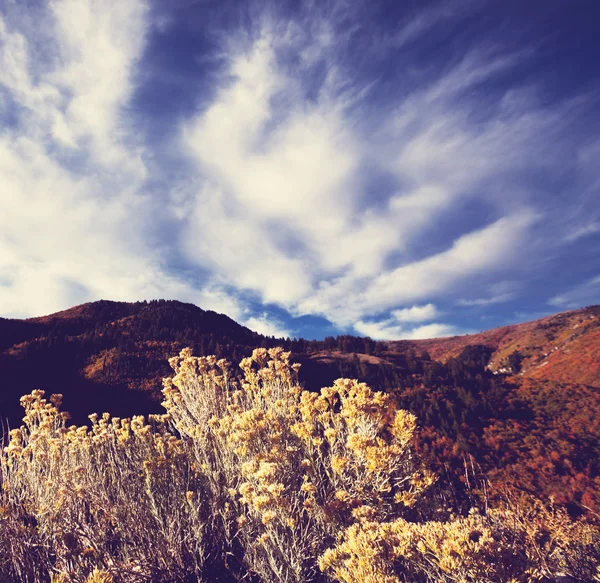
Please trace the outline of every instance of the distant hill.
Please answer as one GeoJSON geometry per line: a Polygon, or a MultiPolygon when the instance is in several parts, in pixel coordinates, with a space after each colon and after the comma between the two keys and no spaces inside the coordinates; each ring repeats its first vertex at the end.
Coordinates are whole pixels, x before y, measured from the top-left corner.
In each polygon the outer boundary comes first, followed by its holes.
{"type": "Polygon", "coordinates": [[[384,357],[382,344],[367,338],[344,336],[317,341],[266,337],[250,330],[224,315],[202,309],[194,305],[175,301],[160,300],[130,303],[101,300],[81,305],[50,315],[22,320],[0,319],[0,416],[8,417],[11,426],[20,420],[19,397],[35,388],[64,394],[66,403],[77,422],[85,422],[88,414],[99,409],[121,416],[160,410],[162,378],[172,373],[167,360],[189,345],[197,355],[215,354],[237,363],[255,348],[282,345],[293,352],[297,359],[303,363],[302,380],[311,388],[319,388],[342,376],[351,376],[374,382],[379,386],[393,387],[400,382],[397,363],[384,357]]]}
{"type": "Polygon", "coordinates": [[[487,367],[492,371],[505,374],[517,374],[532,379],[584,384],[600,388],[600,306],[591,306],[583,309],[564,312],[530,322],[500,327],[477,334],[452,337],[411,341],[395,341],[386,343],[388,350],[403,352],[412,349],[420,353],[427,352],[432,359],[445,362],[450,358],[458,356],[467,346],[485,345],[493,350],[487,367]]]}
{"type": "Polygon", "coordinates": [[[35,388],[64,394],[65,407],[77,423],[85,423],[90,412],[107,412],[120,417],[161,411],[161,379],[171,373],[167,359],[189,345],[197,356],[213,354],[237,362],[258,347],[284,346],[301,365],[300,380],[311,391],[330,384],[339,376],[367,381],[374,389],[395,392],[401,405],[417,415],[420,426],[418,449],[458,492],[467,492],[475,477],[464,471],[468,460],[472,473],[478,467],[497,484],[510,485],[581,508],[589,507],[600,513],[600,306],[594,306],[471,335],[426,340],[381,342],[347,335],[316,340],[271,338],[254,332],[223,315],[185,303],[163,300],[133,303],[102,301],[77,306],[59,313],[25,320],[0,319],[0,415],[13,427],[20,423],[19,397],[35,388]]]}

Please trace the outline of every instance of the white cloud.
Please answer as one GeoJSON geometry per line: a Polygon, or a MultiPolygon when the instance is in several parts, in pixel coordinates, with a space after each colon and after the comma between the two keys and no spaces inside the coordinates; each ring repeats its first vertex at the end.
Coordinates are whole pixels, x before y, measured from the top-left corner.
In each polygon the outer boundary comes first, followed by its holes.
{"type": "Polygon", "coordinates": [[[455,326],[441,323],[433,323],[411,328],[406,328],[402,326],[393,324],[391,320],[387,320],[382,322],[364,321],[358,321],[354,327],[358,333],[372,338],[378,340],[423,339],[460,335],[470,333],[470,331],[461,329],[455,326]]]}
{"type": "Polygon", "coordinates": [[[417,339],[430,338],[465,334],[469,332],[452,325],[441,323],[431,323],[418,326],[409,326],[416,323],[425,322],[437,318],[440,314],[435,305],[430,303],[422,306],[415,305],[411,307],[392,311],[389,318],[377,321],[371,320],[360,320],[354,324],[355,330],[359,333],[378,340],[417,339]]]}
{"type": "Polygon", "coordinates": [[[318,311],[320,306],[327,306],[329,314],[339,321],[350,324],[366,312],[365,307],[378,312],[393,308],[399,304],[435,297],[456,289],[471,277],[500,271],[510,264],[526,240],[527,230],[537,218],[531,211],[523,211],[519,215],[503,218],[484,228],[458,238],[449,249],[416,262],[410,263],[384,273],[364,283],[362,289],[356,289],[356,283],[348,279],[335,285],[324,286],[304,303],[305,311],[318,311]],[[350,293],[351,286],[355,288],[354,293],[350,293]]]}
{"type": "Polygon", "coordinates": [[[404,338],[415,339],[419,339],[443,337],[462,335],[473,333],[473,330],[468,330],[451,325],[440,323],[432,323],[412,329],[409,334],[404,338]]]}
{"type": "Polygon", "coordinates": [[[482,297],[460,298],[455,302],[457,306],[466,307],[483,307],[511,301],[517,297],[521,286],[518,281],[508,280],[504,281],[498,281],[485,286],[478,291],[482,297]]]}
{"type": "Polygon", "coordinates": [[[2,316],[28,316],[48,313],[100,297],[125,300],[196,295],[189,286],[168,275],[145,240],[146,222],[149,210],[141,193],[147,172],[139,154],[141,147],[122,116],[134,86],[135,66],[144,48],[146,4],[137,0],[102,2],[62,0],[52,3],[48,12],[44,7],[34,20],[45,25],[40,32],[27,27],[28,18],[12,13],[12,19],[0,21],[0,92],[10,96],[0,115],[16,114],[17,126],[6,125],[0,132],[0,273],[5,283],[0,289],[2,316]],[[43,53],[38,46],[40,36],[44,38],[43,53]]]}
{"type": "Polygon", "coordinates": [[[55,37],[58,42],[58,57],[62,64],[46,76],[49,82],[67,97],[64,119],[59,126],[61,134],[67,136],[67,141],[81,143],[86,139],[91,140],[87,147],[92,150],[95,160],[120,170],[126,166],[144,176],[143,164],[129,150],[120,138],[124,129],[121,110],[131,96],[135,84],[134,68],[144,49],[146,31],[148,27],[146,2],[142,0],[113,1],[98,3],[91,0],[61,0],[50,5],[55,24],[55,37]]]}
{"type": "Polygon", "coordinates": [[[401,326],[396,325],[392,322],[388,321],[381,322],[359,321],[354,324],[354,329],[361,335],[367,336],[377,340],[386,340],[399,339],[405,331],[401,326]]]}
{"type": "Polygon", "coordinates": [[[600,304],[600,276],[591,278],[579,285],[568,291],[553,297],[548,301],[550,305],[566,309],[575,309],[594,304],[600,304]]]}
{"type": "Polygon", "coordinates": [[[509,301],[515,297],[514,294],[508,293],[486,298],[462,299],[458,300],[457,303],[458,306],[468,307],[477,306],[487,306],[505,302],[509,301]]]}
{"type": "Polygon", "coordinates": [[[565,241],[570,243],[578,240],[584,237],[595,234],[600,233],[600,222],[594,222],[582,226],[576,229],[570,233],[565,237],[565,241]]]}
{"type": "Polygon", "coordinates": [[[273,336],[276,338],[285,338],[291,336],[289,330],[280,322],[269,318],[268,314],[264,313],[260,315],[251,317],[242,322],[244,325],[254,331],[267,336],[273,336]]]}
{"type": "Polygon", "coordinates": [[[416,305],[409,308],[405,308],[397,310],[393,310],[391,313],[394,319],[399,322],[420,322],[432,320],[439,315],[437,308],[434,304],[431,303],[421,306],[416,305]]]}
{"type": "MultiPolygon", "coordinates": [[[[490,277],[509,268],[536,223],[536,210],[519,191],[497,197],[488,184],[507,171],[518,171],[532,162],[531,145],[555,119],[554,112],[536,111],[528,101],[507,100],[499,118],[474,124],[468,102],[458,98],[461,93],[514,65],[521,55],[489,58],[489,54],[469,53],[465,59],[436,82],[402,97],[384,120],[371,114],[370,124],[360,121],[361,89],[335,61],[335,38],[326,35],[321,47],[333,84],[324,83],[315,99],[307,101],[301,73],[290,71],[280,57],[281,53],[308,51],[307,38],[277,29],[277,25],[269,22],[249,47],[229,49],[229,66],[213,102],[182,127],[182,147],[195,165],[199,182],[181,240],[190,260],[214,272],[224,284],[253,291],[266,302],[276,303],[295,314],[319,314],[344,327],[371,315],[403,304],[441,297],[474,277],[490,277]],[[446,243],[447,249],[420,260],[411,259],[420,238],[444,222],[444,215],[473,197],[482,201],[496,218],[491,224],[467,227],[471,231],[446,243]],[[397,179],[397,190],[376,197],[363,181],[367,167],[397,179]],[[340,91],[340,87],[354,87],[352,91],[340,91]]],[[[313,54],[302,66],[311,67],[316,58],[313,54]]]]}

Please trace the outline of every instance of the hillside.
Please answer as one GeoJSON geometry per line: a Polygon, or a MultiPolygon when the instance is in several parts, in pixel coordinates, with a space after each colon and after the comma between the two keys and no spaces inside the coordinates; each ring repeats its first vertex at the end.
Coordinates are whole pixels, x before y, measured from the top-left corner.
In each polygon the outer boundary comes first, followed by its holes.
{"type": "Polygon", "coordinates": [[[70,404],[73,417],[80,422],[98,408],[120,416],[159,411],[161,379],[171,371],[166,360],[187,345],[202,353],[224,353],[237,357],[236,350],[247,352],[261,342],[262,337],[221,314],[203,310],[193,305],[174,301],[128,302],[99,301],[81,305],[59,313],[26,320],[0,319],[0,415],[8,417],[10,424],[14,426],[20,418],[19,397],[35,388],[63,393],[70,404]]]}
{"type": "Polygon", "coordinates": [[[488,366],[491,371],[498,373],[518,373],[522,376],[543,381],[585,384],[600,388],[600,306],[591,306],[586,308],[557,314],[534,321],[497,328],[477,334],[444,338],[409,341],[395,341],[386,343],[389,350],[404,352],[412,348],[420,353],[427,352],[432,359],[446,362],[450,358],[458,356],[467,346],[485,345],[493,350],[488,366]]]}
{"type": "Polygon", "coordinates": [[[292,352],[292,359],[301,364],[299,380],[308,390],[318,390],[341,377],[356,378],[379,390],[393,392],[402,407],[416,414],[420,428],[416,446],[459,498],[464,495],[480,470],[499,487],[517,487],[577,508],[589,507],[600,513],[600,307],[591,307],[468,336],[414,341],[376,342],[368,338],[340,336],[319,341],[276,339],[257,334],[222,315],[180,302],[162,301],[128,303],[103,301],[81,305],[59,313],[26,320],[0,319],[0,414],[14,428],[22,417],[18,398],[36,388],[64,395],[65,406],[77,423],[85,423],[90,412],[108,412],[119,417],[160,412],[162,378],[171,374],[167,359],[189,345],[198,356],[214,354],[237,363],[256,348],[280,346],[292,352]],[[470,475],[465,473],[465,462],[475,462],[470,475]]]}
{"type": "Polygon", "coordinates": [[[266,338],[238,324],[226,316],[177,301],[160,301],[127,303],[101,300],[50,315],[23,320],[0,319],[0,403],[8,405],[7,398],[39,387],[54,390],[69,378],[91,392],[97,392],[100,387],[159,395],[162,377],[170,373],[166,360],[187,345],[198,355],[214,354],[237,362],[254,348],[281,345],[290,350],[303,365],[303,380],[312,388],[317,389],[341,376],[354,376],[388,389],[408,384],[432,362],[446,363],[456,358],[468,347],[486,346],[492,353],[486,356],[486,367],[494,373],[557,383],[569,383],[600,387],[600,306],[561,313],[531,322],[497,328],[477,334],[445,338],[410,341],[375,342],[367,338],[344,336],[317,341],[266,338]]]}
{"type": "Polygon", "coordinates": [[[254,348],[281,345],[292,352],[303,365],[302,380],[310,388],[317,389],[341,376],[357,377],[390,388],[397,386],[402,376],[394,355],[385,359],[382,345],[369,339],[346,336],[315,341],[267,338],[240,325],[226,316],[177,301],[158,301],[127,303],[101,300],[49,315],[23,320],[0,319],[0,417],[7,417],[12,427],[20,421],[21,411],[18,402],[20,396],[36,388],[63,393],[75,420],[84,423],[88,414],[98,409],[122,416],[160,411],[162,378],[171,373],[167,360],[188,345],[198,355],[215,355],[220,358],[225,357],[236,363],[250,354],[254,348]]]}

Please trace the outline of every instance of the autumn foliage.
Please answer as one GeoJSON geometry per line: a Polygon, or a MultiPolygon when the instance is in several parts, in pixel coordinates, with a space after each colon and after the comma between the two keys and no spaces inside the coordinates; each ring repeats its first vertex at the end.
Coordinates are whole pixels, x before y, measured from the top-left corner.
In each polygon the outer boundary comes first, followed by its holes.
{"type": "Polygon", "coordinates": [[[46,400],[40,390],[22,398],[25,414],[22,427],[11,432],[1,456],[0,531],[0,580],[29,582],[124,583],[147,581],[248,581],[298,583],[329,581],[354,583],[538,581],[564,575],[583,581],[599,580],[600,530],[585,518],[572,519],[565,510],[551,502],[510,498],[492,508],[473,508],[461,515],[456,508],[437,508],[445,499],[436,493],[436,476],[415,456],[416,417],[400,408],[394,396],[374,391],[356,380],[341,379],[318,393],[302,390],[297,380],[298,366],[289,363],[289,353],[277,348],[254,350],[252,357],[242,360],[240,379],[225,360],[193,356],[188,348],[169,361],[175,374],[164,381],[164,415],[123,419],[91,415],[91,426],[69,426],[58,395],[46,400]]]}

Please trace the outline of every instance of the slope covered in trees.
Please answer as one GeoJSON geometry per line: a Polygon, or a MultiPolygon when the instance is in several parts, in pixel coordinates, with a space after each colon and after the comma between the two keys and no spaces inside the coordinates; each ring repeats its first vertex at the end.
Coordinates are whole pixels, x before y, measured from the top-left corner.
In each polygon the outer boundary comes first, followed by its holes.
{"type": "Polygon", "coordinates": [[[468,346],[484,345],[491,349],[489,364],[490,370],[505,373],[516,374],[540,380],[583,384],[600,387],[600,306],[592,306],[582,309],[560,313],[530,322],[497,328],[477,334],[445,338],[410,341],[397,341],[385,343],[391,351],[404,351],[411,348],[421,353],[426,351],[433,359],[444,361],[457,356],[468,346]]]}

